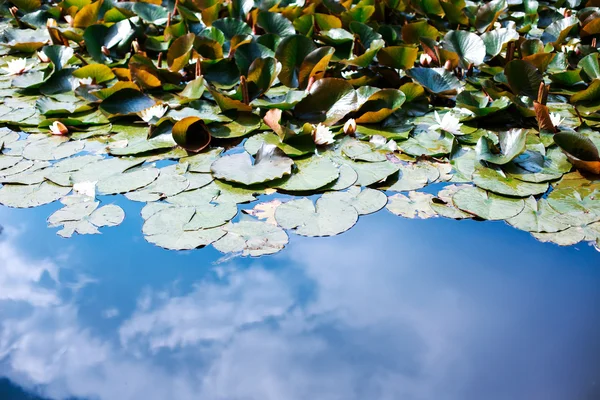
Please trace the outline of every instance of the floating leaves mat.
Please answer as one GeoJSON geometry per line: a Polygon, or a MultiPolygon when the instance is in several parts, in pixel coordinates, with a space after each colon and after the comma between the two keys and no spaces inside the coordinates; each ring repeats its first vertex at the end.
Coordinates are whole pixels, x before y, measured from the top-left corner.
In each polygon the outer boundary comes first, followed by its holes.
{"type": "Polygon", "coordinates": [[[58,235],[94,234],[124,221],[125,211],[110,202],[114,195],[142,204],[143,234],[149,242],[168,249],[187,250],[212,245],[222,252],[253,256],[276,253],[288,244],[288,235],[332,236],[352,228],[361,216],[387,209],[392,214],[411,219],[448,218],[455,219],[502,220],[542,241],[571,246],[582,241],[600,244],[600,68],[598,47],[600,4],[598,0],[544,1],[318,0],[314,2],[152,0],[136,1],[95,0],[54,2],[11,0],[0,4],[0,205],[25,208],[60,202],[63,206],[48,217],[49,227],[59,227],[58,235]]]}

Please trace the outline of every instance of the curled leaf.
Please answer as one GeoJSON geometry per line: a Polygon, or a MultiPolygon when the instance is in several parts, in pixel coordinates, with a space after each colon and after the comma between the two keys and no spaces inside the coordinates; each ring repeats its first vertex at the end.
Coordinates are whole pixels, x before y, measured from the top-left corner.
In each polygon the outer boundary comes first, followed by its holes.
{"type": "Polygon", "coordinates": [[[571,132],[562,132],[554,135],[554,141],[561,149],[565,154],[569,160],[576,168],[585,170],[596,174],[600,174],[600,156],[597,148],[592,141],[581,133],[571,132]]]}
{"type": "Polygon", "coordinates": [[[179,121],[173,126],[172,131],[173,138],[178,145],[189,151],[195,152],[199,152],[208,146],[211,140],[211,135],[209,130],[205,123],[199,117],[186,117],[179,121]]]}

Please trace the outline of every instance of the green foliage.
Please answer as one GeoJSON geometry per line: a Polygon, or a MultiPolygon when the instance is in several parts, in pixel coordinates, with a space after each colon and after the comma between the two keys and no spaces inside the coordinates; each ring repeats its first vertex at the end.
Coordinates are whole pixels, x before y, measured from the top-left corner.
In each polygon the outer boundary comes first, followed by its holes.
{"type": "Polygon", "coordinates": [[[582,241],[600,242],[600,132],[600,82],[598,2],[494,1],[479,4],[456,1],[405,0],[382,2],[263,3],[246,0],[177,3],[177,11],[154,2],[120,2],[116,8],[106,0],[62,2],[50,7],[35,0],[12,0],[3,4],[2,36],[0,133],[0,204],[12,207],[35,207],[59,200],[65,205],[47,220],[63,236],[98,233],[102,227],[119,225],[125,216],[120,208],[98,202],[95,195],[118,195],[147,204],[142,212],[146,240],[169,249],[192,249],[213,243],[217,250],[255,256],[277,252],[288,243],[287,231],[306,236],[331,236],[352,228],[359,216],[383,209],[407,218],[500,219],[543,240],[565,245],[582,241]],[[266,202],[247,213],[265,220],[235,220],[239,204],[277,192],[293,195],[323,194],[317,199],[295,198],[266,202]],[[436,195],[420,191],[435,182],[442,186],[436,195]],[[170,160],[169,165],[157,169],[155,161],[170,160]]]}

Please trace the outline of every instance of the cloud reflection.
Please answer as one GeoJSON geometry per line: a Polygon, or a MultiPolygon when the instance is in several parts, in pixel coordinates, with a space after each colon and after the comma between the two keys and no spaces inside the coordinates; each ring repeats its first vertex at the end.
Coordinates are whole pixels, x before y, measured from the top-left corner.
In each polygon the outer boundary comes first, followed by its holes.
{"type": "MultiPolygon", "coordinates": [[[[60,270],[67,267],[68,260],[35,260],[26,256],[14,237],[17,233],[8,231],[0,246],[0,374],[28,388],[39,388],[52,398],[142,399],[265,400],[343,399],[412,400],[529,399],[533,398],[564,399],[586,394],[585,378],[561,380],[562,367],[540,362],[540,355],[552,354],[557,345],[585,339],[585,333],[598,328],[585,318],[571,318],[572,326],[558,329],[537,347],[527,347],[531,359],[515,357],[510,347],[536,336],[524,331],[534,308],[540,306],[542,297],[520,304],[527,282],[499,274],[496,269],[470,269],[471,279],[459,270],[449,274],[433,262],[432,246],[406,236],[400,243],[398,228],[385,227],[375,220],[367,220],[362,227],[370,235],[358,234],[359,228],[339,237],[315,240],[298,238],[279,256],[254,260],[235,260],[183,290],[172,282],[147,282],[146,289],[134,294],[138,303],[132,314],[103,306],[101,316],[115,322],[117,328],[104,330],[90,326],[79,308],[87,289],[61,279],[60,270]],[[549,370],[533,379],[509,383],[514,374],[525,374],[544,365],[549,370]],[[516,358],[521,364],[512,366],[509,361],[516,358]]],[[[464,269],[478,266],[476,260],[464,260],[464,269]]],[[[569,355],[558,352],[555,356],[568,361],[569,355]]],[[[580,369],[589,365],[581,361],[580,369]]]]}

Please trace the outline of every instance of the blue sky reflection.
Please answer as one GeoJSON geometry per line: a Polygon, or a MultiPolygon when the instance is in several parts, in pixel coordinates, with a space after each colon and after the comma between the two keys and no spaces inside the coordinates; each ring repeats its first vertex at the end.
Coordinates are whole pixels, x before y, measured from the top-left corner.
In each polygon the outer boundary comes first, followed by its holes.
{"type": "Polygon", "coordinates": [[[597,399],[600,395],[600,254],[586,244],[568,249],[537,242],[528,235],[500,223],[444,220],[415,221],[396,218],[385,212],[363,218],[353,230],[333,238],[310,239],[293,236],[287,248],[276,256],[256,259],[237,258],[219,262],[221,255],[211,248],[185,253],[168,252],[147,244],[141,236],[135,208],[131,208],[125,224],[94,237],[59,238],[43,224],[48,210],[0,211],[0,223],[6,227],[0,242],[0,376],[48,398],[257,400],[344,399],[462,400],[597,399]]]}

